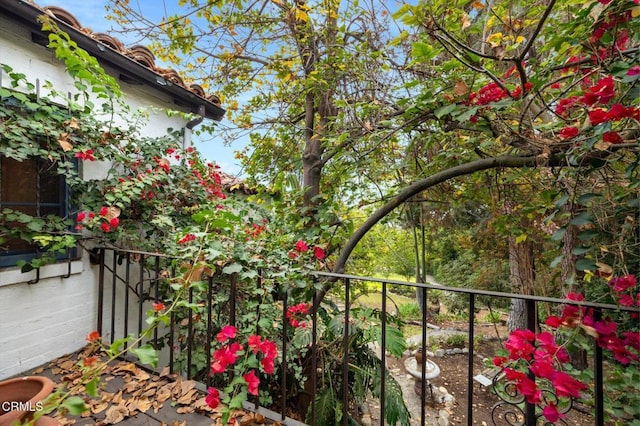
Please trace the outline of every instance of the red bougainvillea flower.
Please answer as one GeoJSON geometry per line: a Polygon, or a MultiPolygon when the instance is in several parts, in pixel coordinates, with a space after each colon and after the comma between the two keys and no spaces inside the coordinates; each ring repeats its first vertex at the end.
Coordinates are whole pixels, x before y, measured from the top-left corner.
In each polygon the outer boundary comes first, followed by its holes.
{"type": "Polygon", "coordinates": [[[109,212],[109,211],[108,207],[104,206],[100,208],[99,215],[103,217],[106,216],[109,212]]]}
{"type": "Polygon", "coordinates": [[[230,325],[225,325],[217,335],[216,338],[218,342],[223,343],[230,339],[232,339],[236,337],[237,331],[235,327],[230,325]]]}
{"type": "Polygon", "coordinates": [[[261,352],[264,354],[265,358],[269,358],[273,360],[277,355],[277,348],[274,342],[266,339],[261,343],[261,352]]]}
{"type": "Polygon", "coordinates": [[[97,331],[93,331],[87,335],[86,340],[89,342],[95,342],[99,340],[100,340],[101,337],[99,332],[96,330],[97,331]]]}
{"type": "Polygon", "coordinates": [[[522,359],[529,361],[532,359],[535,348],[533,344],[535,339],[535,335],[532,331],[517,329],[509,336],[504,348],[509,352],[509,359],[515,360],[522,359]]]}
{"type": "Polygon", "coordinates": [[[107,223],[102,223],[100,226],[103,231],[103,232],[107,233],[111,231],[111,228],[109,224],[107,223]]]}
{"type": "Polygon", "coordinates": [[[119,218],[115,217],[109,221],[109,223],[112,228],[116,228],[119,224],[119,218]]]}
{"type": "Polygon", "coordinates": [[[221,373],[225,371],[226,367],[235,363],[237,359],[237,352],[243,348],[240,344],[235,343],[228,347],[226,346],[215,351],[213,355],[213,361],[211,365],[211,372],[214,374],[221,373]]]}
{"type": "Polygon", "coordinates": [[[634,304],[634,300],[632,296],[628,294],[624,294],[619,297],[618,302],[621,306],[633,306],[634,304]]]}
{"type": "Polygon", "coordinates": [[[255,370],[250,370],[249,372],[243,375],[243,379],[244,379],[248,386],[248,393],[254,395],[258,396],[258,387],[260,382],[259,378],[255,375],[255,370]]]}
{"type": "Polygon", "coordinates": [[[608,143],[615,144],[622,143],[623,141],[622,137],[616,132],[614,131],[608,131],[603,133],[603,141],[608,143]]]}
{"type": "Polygon", "coordinates": [[[572,96],[572,97],[561,99],[556,107],[555,111],[559,116],[566,117],[570,111],[577,103],[579,99],[577,96],[572,96]]]}
{"type": "Polygon", "coordinates": [[[166,307],[164,303],[160,302],[153,302],[153,308],[155,312],[159,312],[165,309],[166,307]]]}
{"type": "Polygon", "coordinates": [[[536,336],[536,340],[537,340],[541,348],[548,354],[557,358],[561,362],[565,363],[570,361],[569,356],[564,347],[560,347],[556,342],[554,336],[549,332],[541,332],[536,336]]]}
{"type": "Polygon", "coordinates": [[[581,391],[587,388],[587,385],[575,379],[567,373],[560,371],[556,371],[551,379],[556,391],[557,396],[562,397],[570,397],[579,398],[581,391]]]}
{"type": "Polygon", "coordinates": [[[247,342],[248,346],[254,354],[256,354],[261,351],[261,347],[262,343],[261,337],[258,335],[252,335],[248,337],[247,342]]]}
{"type": "Polygon", "coordinates": [[[219,391],[215,388],[211,387],[209,387],[207,391],[207,396],[205,397],[205,401],[210,408],[214,409],[218,407],[220,403],[220,395],[219,391]]]}
{"type": "Polygon", "coordinates": [[[492,361],[495,366],[502,366],[507,362],[507,358],[502,356],[495,356],[492,361]]]}
{"type": "Polygon", "coordinates": [[[615,84],[612,76],[608,76],[601,79],[593,86],[585,90],[584,94],[580,100],[585,104],[590,106],[599,103],[604,105],[611,101],[615,95],[615,84]]]}
{"type": "Polygon", "coordinates": [[[264,372],[268,374],[272,374],[275,370],[275,366],[274,359],[264,357],[261,361],[261,365],[263,369],[264,372]]]}
{"type": "Polygon", "coordinates": [[[319,260],[321,261],[325,259],[326,255],[322,247],[316,246],[313,249],[314,256],[319,260]]]}
{"type": "Polygon", "coordinates": [[[91,149],[86,149],[88,150],[77,152],[75,153],[75,157],[82,160],[93,161],[97,160],[96,159],[93,154],[93,150],[91,149]]]}
{"type": "Polygon", "coordinates": [[[561,326],[563,322],[561,318],[557,316],[550,316],[545,320],[545,324],[555,329],[556,329],[561,326]]]}
{"type": "Polygon", "coordinates": [[[292,306],[287,309],[286,316],[291,326],[295,328],[306,328],[306,322],[300,320],[306,316],[309,312],[310,305],[306,303],[300,303],[292,306]]]}
{"type": "Polygon", "coordinates": [[[589,120],[592,125],[595,125],[610,121],[610,118],[608,112],[603,109],[594,109],[590,111],[589,112],[589,120]]]}
{"type": "Polygon", "coordinates": [[[579,134],[579,130],[577,127],[573,126],[569,126],[564,128],[559,131],[559,137],[564,140],[570,139],[575,137],[579,134]]]}
{"type": "Polygon", "coordinates": [[[564,414],[559,412],[556,405],[550,403],[543,408],[543,415],[547,421],[553,424],[554,424],[561,418],[565,417],[565,415],[564,414]]]}
{"type": "Polygon", "coordinates": [[[298,240],[295,245],[295,250],[302,253],[305,252],[307,252],[309,248],[306,242],[302,240],[298,240]]]}
{"type": "Polygon", "coordinates": [[[178,241],[178,244],[184,245],[191,241],[193,241],[197,238],[196,237],[194,234],[188,233],[178,241]]]}
{"type": "Polygon", "coordinates": [[[83,211],[82,211],[77,214],[77,220],[78,222],[82,222],[86,217],[86,213],[83,211]]]}
{"type": "Polygon", "coordinates": [[[634,275],[629,274],[629,275],[614,278],[609,281],[608,284],[614,291],[618,292],[622,292],[635,287],[636,285],[636,279],[634,275]]]}
{"type": "Polygon", "coordinates": [[[88,367],[93,365],[98,359],[98,357],[96,356],[90,356],[83,359],[83,366],[88,367]]]}
{"type": "Polygon", "coordinates": [[[504,371],[506,379],[515,383],[517,390],[525,396],[528,402],[535,404],[540,402],[540,396],[541,394],[534,381],[528,378],[525,373],[509,368],[505,368],[504,371]]]}

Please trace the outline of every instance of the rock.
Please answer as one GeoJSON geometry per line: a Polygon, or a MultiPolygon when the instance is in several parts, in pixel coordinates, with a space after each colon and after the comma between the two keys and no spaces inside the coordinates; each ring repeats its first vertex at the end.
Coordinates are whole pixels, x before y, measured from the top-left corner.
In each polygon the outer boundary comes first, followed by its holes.
{"type": "Polygon", "coordinates": [[[441,349],[439,349],[435,351],[435,357],[443,357],[445,354],[445,350],[441,349]]]}
{"type": "Polygon", "coordinates": [[[372,424],[371,415],[367,414],[366,414],[362,416],[361,421],[361,425],[364,426],[371,426],[372,424]]]}
{"type": "Polygon", "coordinates": [[[463,353],[463,352],[461,348],[454,348],[452,352],[454,353],[452,354],[459,354],[463,353]]]}

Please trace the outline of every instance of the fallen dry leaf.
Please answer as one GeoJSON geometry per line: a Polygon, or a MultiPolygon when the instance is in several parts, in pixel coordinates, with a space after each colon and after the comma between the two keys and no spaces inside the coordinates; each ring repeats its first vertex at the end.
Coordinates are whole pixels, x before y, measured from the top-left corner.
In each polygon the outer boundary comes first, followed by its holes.
{"type": "Polygon", "coordinates": [[[194,412],[194,408],[190,406],[182,406],[175,409],[178,414],[187,414],[192,413],[194,412]]]}
{"type": "Polygon", "coordinates": [[[104,420],[104,424],[116,424],[124,420],[126,415],[128,415],[128,410],[124,407],[113,405],[106,411],[106,415],[104,420]]]}

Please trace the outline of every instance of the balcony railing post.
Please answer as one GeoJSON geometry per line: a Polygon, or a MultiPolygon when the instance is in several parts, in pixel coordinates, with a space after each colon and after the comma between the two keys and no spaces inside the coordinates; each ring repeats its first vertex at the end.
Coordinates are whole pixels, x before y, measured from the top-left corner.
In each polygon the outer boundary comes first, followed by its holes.
{"type": "Polygon", "coordinates": [[[469,345],[468,362],[467,391],[468,395],[467,406],[467,425],[473,425],[473,393],[474,389],[473,386],[474,366],[473,362],[474,350],[474,336],[475,308],[475,296],[473,293],[469,293],[469,312],[468,335],[469,345]]]}
{"type": "Polygon", "coordinates": [[[97,311],[97,330],[102,336],[103,332],[102,328],[103,324],[103,315],[104,293],[105,264],[105,249],[101,248],[99,251],[99,273],[97,311]]]}
{"type": "MultiPolygon", "coordinates": [[[[286,414],[286,391],[287,375],[286,371],[287,349],[287,323],[288,323],[286,315],[288,308],[288,304],[289,292],[285,291],[283,294],[283,309],[282,316],[283,320],[282,325],[282,353],[283,367],[281,373],[281,387],[282,391],[281,398],[281,420],[284,421],[286,414]]],[[[314,400],[316,395],[313,395],[314,400]]]]}
{"type": "MultiPolygon", "coordinates": [[[[595,426],[604,426],[604,413],[603,368],[603,349],[596,341],[594,344],[594,392],[595,414],[595,426]]],[[[594,309],[594,322],[600,320],[602,315],[600,309],[594,309]]]]}
{"type": "MultiPolygon", "coordinates": [[[[129,289],[128,285],[130,281],[130,274],[131,258],[130,253],[127,252],[126,256],[125,277],[125,285],[124,283],[125,292],[123,330],[123,337],[128,337],[129,306],[129,289]]],[[[125,351],[128,347],[128,343],[126,340],[124,345],[125,351]]]]}
{"type": "MultiPolygon", "coordinates": [[[[317,393],[317,374],[318,370],[317,363],[317,312],[319,308],[318,292],[317,290],[313,298],[312,321],[312,334],[311,351],[312,361],[311,359],[312,371],[311,377],[312,385],[312,395],[314,396],[311,400],[311,426],[315,426],[316,399],[315,396],[317,393]]],[[[317,277],[313,276],[314,284],[317,282],[317,277]]],[[[317,286],[313,287],[317,289],[317,286]]]]}
{"type": "MultiPolygon", "coordinates": [[[[527,299],[525,301],[525,305],[527,329],[535,333],[537,326],[537,313],[536,304],[535,300],[527,299]]],[[[525,424],[530,425],[536,425],[536,414],[535,412],[536,408],[535,404],[527,402],[525,404],[525,424]]],[[[528,375],[529,379],[535,382],[535,375],[530,371],[528,375]]]]}
{"type": "Polygon", "coordinates": [[[345,279],[345,311],[343,345],[342,381],[343,391],[342,399],[343,405],[342,410],[343,414],[342,421],[343,426],[347,426],[348,412],[348,382],[349,360],[349,335],[350,329],[349,325],[350,319],[350,279],[345,279]]]}
{"type": "MultiPolygon", "coordinates": [[[[382,301],[381,305],[382,315],[381,319],[382,325],[380,350],[381,368],[380,399],[380,422],[381,426],[385,426],[385,416],[386,382],[386,324],[387,302],[387,281],[382,281],[382,301]]],[[[423,394],[422,398],[424,398],[423,394]]]]}
{"type": "Polygon", "coordinates": [[[421,345],[420,349],[422,354],[422,361],[420,367],[422,372],[421,379],[421,420],[420,422],[421,426],[425,426],[426,422],[426,387],[426,362],[427,358],[426,353],[427,331],[427,310],[428,302],[427,298],[428,296],[426,287],[423,287],[417,290],[422,293],[422,313],[421,345]]]}

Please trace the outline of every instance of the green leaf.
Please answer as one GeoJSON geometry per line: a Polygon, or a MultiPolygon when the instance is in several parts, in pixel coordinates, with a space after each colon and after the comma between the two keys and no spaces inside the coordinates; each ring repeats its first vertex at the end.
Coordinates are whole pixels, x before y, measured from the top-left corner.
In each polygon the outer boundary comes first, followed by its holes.
{"type": "Polygon", "coordinates": [[[570,223],[577,226],[582,226],[590,224],[594,224],[591,216],[589,212],[582,212],[572,219],[570,223]]]}
{"type": "Polygon", "coordinates": [[[550,238],[555,241],[559,241],[563,239],[565,232],[566,234],[566,228],[561,228],[554,232],[554,233],[550,238]]]}
{"type": "Polygon", "coordinates": [[[594,230],[584,230],[577,235],[577,238],[582,241],[587,241],[592,239],[599,235],[599,232],[594,230]]]}
{"type": "Polygon", "coordinates": [[[235,262],[224,267],[222,272],[226,274],[229,274],[238,273],[242,271],[242,265],[236,262],[235,262]]]}
{"type": "Polygon", "coordinates": [[[96,397],[98,396],[98,387],[100,380],[99,378],[96,378],[91,381],[85,384],[84,387],[86,392],[89,396],[96,397]]]}
{"type": "Polygon", "coordinates": [[[130,352],[137,356],[139,360],[142,364],[150,365],[155,368],[158,362],[158,353],[150,344],[146,344],[138,348],[134,349],[133,348],[130,352]]]}
{"type": "Polygon", "coordinates": [[[61,406],[67,409],[71,415],[80,415],[88,409],[85,404],[83,399],[77,396],[71,396],[64,401],[61,406]]]}
{"type": "Polygon", "coordinates": [[[594,260],[588,259],[578,259],[576,263],[576,269],[580,271],[593,271],[597,270],[597,267],[593,261],[594,260]]]}
{"type": "Polygon", "coordinates": [[[434,112],[435,117],[439,119],[444,116],[449,114],[456,109],[457,105],[455,104],[451,104],[437,108],[434,112]]]}

